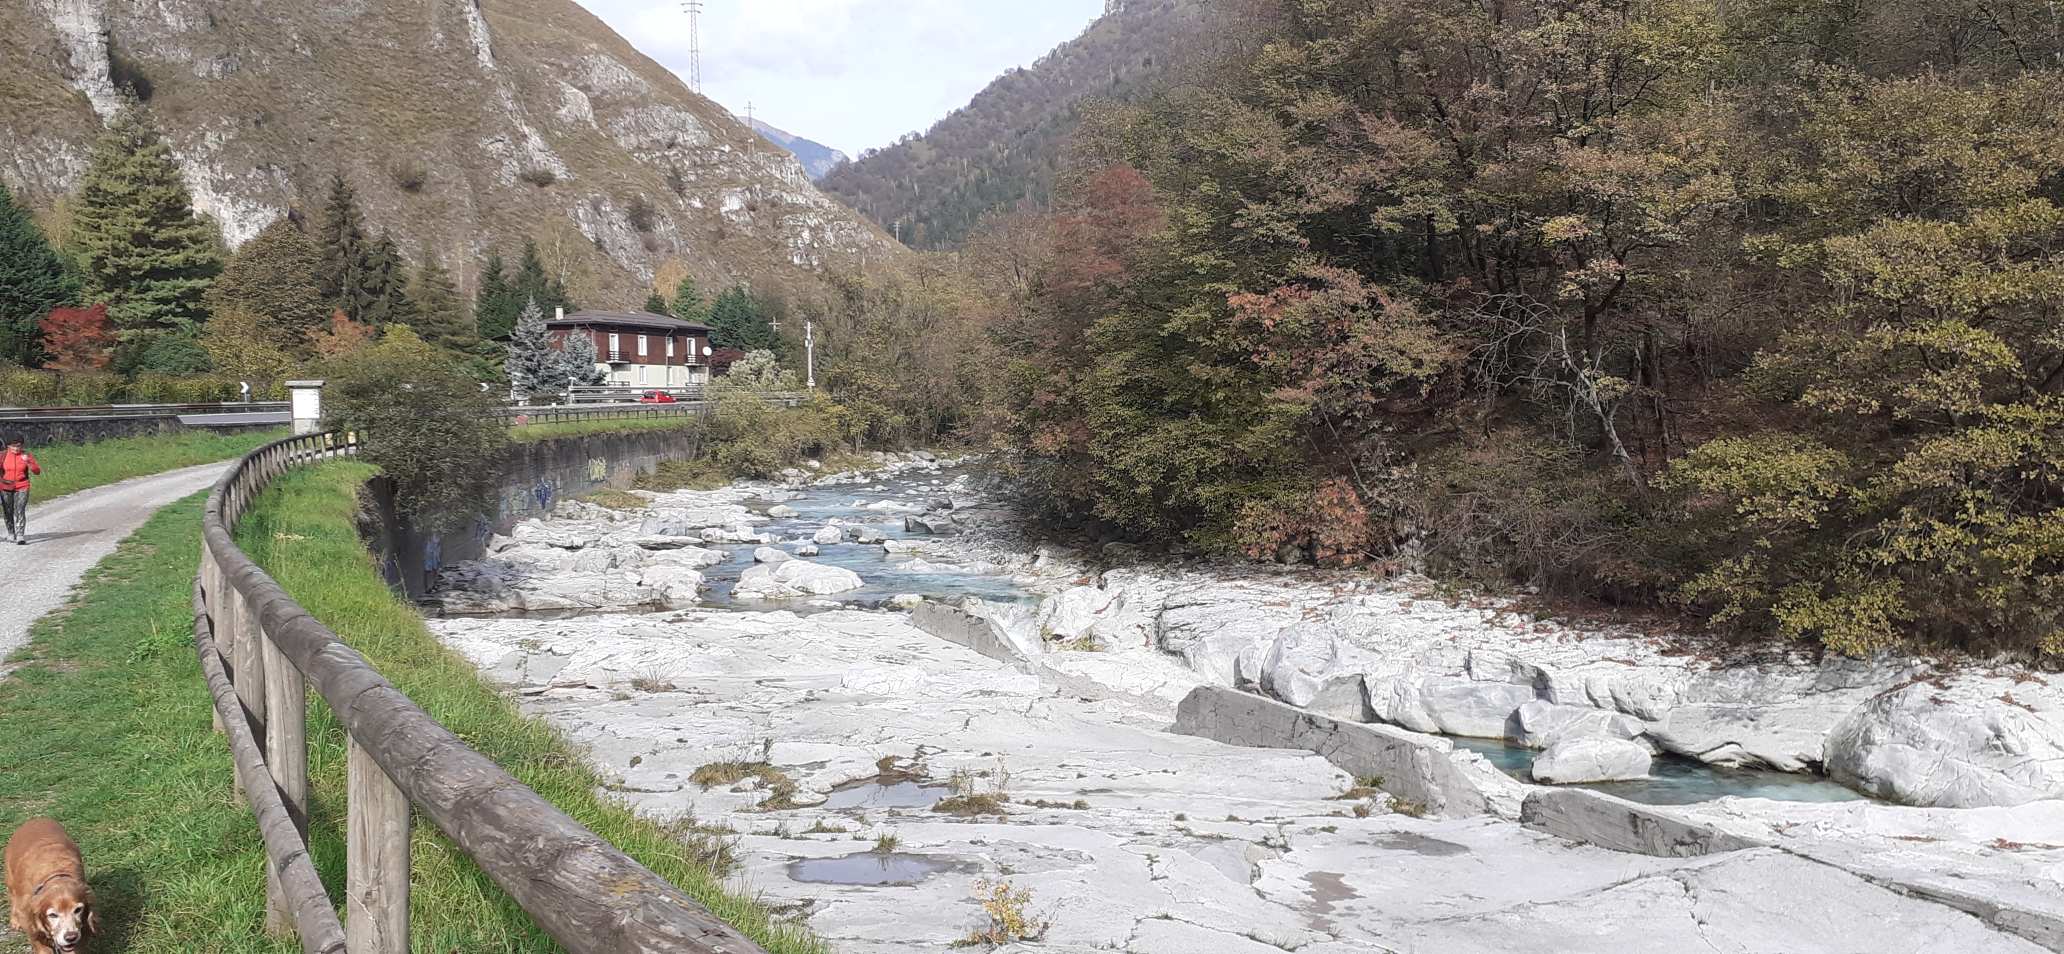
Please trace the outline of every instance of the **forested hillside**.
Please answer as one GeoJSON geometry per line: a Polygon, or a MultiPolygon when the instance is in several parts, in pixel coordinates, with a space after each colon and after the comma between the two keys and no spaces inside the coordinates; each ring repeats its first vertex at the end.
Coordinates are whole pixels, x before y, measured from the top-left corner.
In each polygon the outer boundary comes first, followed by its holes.
{"type": "Polygon", "coordinates": [[[870,151],[822,179],[823,187],[915,249],[956,248],[985,213],[1027,201],[1043,206],[1050,197],[1064,147],[1088,102],[1134,98],[1167,74],[1173,62],[1193,62],[1204,40],[1195,29],[1205,18],[1207,0],[1127,0],[1091,26],[1081,37],[1061,46],[1029,68],[1009,72],[921,136],[908,136],[889,148],[870,151]]]}
{"type": "Polygon", "coordinates": [[[2048,0],[1511,0],[1294,1],[1254,5],[1268,48],[1209,84],[1179,87],[1092,121],[1049,214],[997,218],[969,243],[967,271],[991,282],[1004,383],[990,406],[1033,494],[1053,520],[1083,520],[1151,539],[1275,560],[1405,566],[1697,613],[1731,631],[1813,639],[1858,653],[1910,639],[2064,655],[2064,22],[2048,0]]]}

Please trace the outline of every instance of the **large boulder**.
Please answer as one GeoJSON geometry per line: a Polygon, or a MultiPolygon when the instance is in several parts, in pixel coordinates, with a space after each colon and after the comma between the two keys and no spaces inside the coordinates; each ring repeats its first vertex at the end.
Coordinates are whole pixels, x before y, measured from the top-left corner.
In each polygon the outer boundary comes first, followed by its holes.
{"type": "Polygon", "coordinates": [[[817,531],[811,540],[818,545],[833,545],[843,542],[845,537],[842,527],[828,526],[817,531]]]}
{"type": "Polygon", "coordinates": [[[1443,734],[1471,737],[1501,739],[1513,735],[1518,710],[1523,705],[1536,699],[1535,690],[1530,687],[1501,682],[1488,682],[1456,677],[1440,678],[1428,677],[1420,683],[1418,701],[1423,712],[1443,734]]]}
{"type": "Polygon", "coordinates": [[[1881,798],[1914,806],[1960,808],[2019,805],[2038,800],[2064,798],[2064,712],[2042,711],[2013,699],[2010,691],[1997,698],[1945,690],[1925,681],[1876,695],[1848,715],[1825,737],[1825,770],[1838,781],[1881,798]]]}
{"type": "Polygon", "coordinates": [[[1639,720],[1617,712],[1577,705],[1561,705],[1538,699],[1523,703],[1514,714],[1512,741],[1531,748],[1546,749],[1566,741],[1590,738],[1633,740],[1642,738],[1646,726],[1639,720]]]}
{"type": "Polygon", "coordinates": [[[1326,623],[1303,623],[1285,629],[1274,640],[1262,661],[1261,688],[1286,703],[1337,718],[1360,722],[1370,721],[1373,717],[1368,704],[1358,657],[1336,628],[1326,623]]]}
{"type": "Polygon", "coordinates": [[[1559,742],[1534,759],[1531,775],[1535,781],[1546,784],[1574,784],[1638,779],[1647,777],[1651,764],[1651,755],[1648,749],[1638,743],[1622,739],[1600,738],[1578,738],[1559,742]]]}
{"type": "Polygon", "coordinates": [[[748,598],[776,599],[815,595],[829,595],[859,589],[864,585],[860,577],[851,570],[800,560],[791,559],[777,564],[759,564],[745,571],[734,590],[735,595],[748,598]]]}
{"type": "Polygon", "coordinates": [[[945,536],[956,534],[961,530],[949,515],[941,514],[909,515],[904,520],[905,532],[945,536]]]}
{"type": "Polygon", "coordinates": [[[702,573],[686,566],[661,564],[647,567],[642,570],[639,577],[641,584],[659,594],[670,608],[680,608],[696,604],[705,581],[702,573]]]}
{"type": "Polygon", "coordinates": [[[778,504],[767,509],[767,516],[777,519],[783,519],[794,518],[800,514],[797,510],[784,504],[778,504]]]}
{"type": "Polygon", "coordinates": [[[795,558],[792,554],[774,547],[763,546],[756,549],[753,555],[756,562],[766,564],[777,564],[787,562],[795,558]]]}

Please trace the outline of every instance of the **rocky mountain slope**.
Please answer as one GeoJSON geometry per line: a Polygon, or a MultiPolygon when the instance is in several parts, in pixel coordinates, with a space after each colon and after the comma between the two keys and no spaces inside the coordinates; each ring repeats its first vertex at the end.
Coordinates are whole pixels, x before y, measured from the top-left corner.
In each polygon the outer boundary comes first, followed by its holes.
{"type": "Polygon", "coordinates": [[[795,155],[813,181],[820,181],[834,169],[851,159],[844,152],[754,119],[750,125],[764,137],[795,155]]]}
{"type": "Polygon", "coordinates": [[[886,237],[816,189],[793,155],[770,146],[723,109],[698,95],[571,0],[342,0],[336,3],[279,5],[255,0],[0,0],[0,177],[45,207],[61,198],[81,175],[96,127],[130,94],[146,103],[173,144],[199,206],[235,246],[289,209],[313,210],[332,173],[344,173],[358,189],[371,227],[391,229],[406,250],[433,249],[469,284],[484,252],[537,237],[550,264],[584,301],[629,305],[668,263],[711,282],[790,276],[892,250],[886,237]]]}
{"type": "Polygon", "coordinates": [[[1006,72],[964,107],[935,124],[928,132],[868,153],[824,178],[822,186],[914,248],[932,249],[956,247],[985,212],[1027,199],[1043,204],[1049,197],[1067,137],[1076,129],[1083,104],[1094,99],[1124,100],[1153,88],[1182,63],[1195,62],[1212,41],[1200,28],[1220,5],[1212,0],[1111,0],[1104,15],[1077,38],[1057,48],[1028,69],[1006,72]]]}

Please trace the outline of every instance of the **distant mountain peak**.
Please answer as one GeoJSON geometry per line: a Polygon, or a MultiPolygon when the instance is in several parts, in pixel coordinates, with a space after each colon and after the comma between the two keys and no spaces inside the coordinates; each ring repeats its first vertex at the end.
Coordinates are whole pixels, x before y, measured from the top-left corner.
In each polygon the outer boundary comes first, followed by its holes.
{"type": "Polygon", "coordinates": [[[751,127],[765,138],[793,154],[813,181],[820,181],[834,169],[850,161],[850,157],[841,151],[806,138],[793,134],[754,118],[750,122],[751,127]]]}

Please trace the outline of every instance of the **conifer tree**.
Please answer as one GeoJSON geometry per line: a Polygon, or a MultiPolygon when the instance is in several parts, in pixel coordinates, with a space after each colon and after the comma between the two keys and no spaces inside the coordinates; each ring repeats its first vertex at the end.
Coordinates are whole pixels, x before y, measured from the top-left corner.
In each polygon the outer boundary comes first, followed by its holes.
{"type": "Polygon", "coordinates": [[[340,174],[332,178],[330,191],[317,229],[316,240],[322,251],[321,288],[331,309],[340,310],[355,321],[370,322],[383,291],[374,272],[375,243],[367,236],[354,191],[340,174]]]}
{"type": "Polygon", "coordinates": [[[4,185],[0,183],[0,358],[27,366],[35,364],[40,356],[40,322],[54,308],[74,302],[78,293],[77,283],[66,271],[62,260],[30,218],[27,209],[17,203],[4,185]]]}
{"type": "Polygon", "coordinates": [[[559,363],[559,367],[555,372],[555,380],[563,382],[563,386],[576,386],[595,387],[607,382],[607,373],[602,368],[597,348],[592,337],[584,332],[567,336],[563,349],[553,352],[559,363]]]}
{"type": "Polygon", "coordinates": [[[425,248],[408,286],[407,294],[412,315],[411,327],[427,342],[438,347],[456,351],[470,349],[478,339],[464,303],[450,275],[429,249],[425,248]]]}
{"type": "Polygon", "coordinates": [[[504,260],[499,252],[493,252],[482,269],[482,277],[475,296],[475,319],[477,334],[482,339],[490,341],[506,338],[512,331],[520,312],[522,303],[510,285],[504,260]]]}
{"type": "Polygon", "coordinates": [[[376,327],[383,327],[390,324],[410,324],[414,317],[407,294],[409,272],[407,264],[390,234],[384,233],[369,246],[365,276],[365,310],[360,319],[376,327]]]}
{"type": "Polygon", "coordinates": [[[291,353],[308,354],[310,336],[326,327],[332,312],[319,281],[324,264],[322,247],[304,234],[289,218],[282,216],[237,250],[212,288],[208,299],[212,313],[218,316],[228,311],[242,311],[251,319],[249,330],[262,336],[267,344],[291,353]]]}
{"type": "Polygon", "coordinates": [[[708,323],[712,329],[711,338],[713,346],[733,348],[749,352],[760,350],[775,351],[781,346],[779,336],[766,319],[759,302],[742,287],[735,287],[720,295],[710,310],[708,323]]]}
{"type": "Polygon", "coordinates": [[[665,296],[654,290],[648,296],[644,309],[648,314],[665,315],[670,314],[669,305],[665,296]]]}
{"type": "Polygon", "coordinates": [[[512,283],[515,300],[520,302],[535,301],[546,316],[550,317],[561,309],[571,312],[574,308],[562,281],[548,275],[535,240],[526,240],[522,255],[512,283]]]}
{"type": "Polygon", "coordinates": [[[671,314],[681,320],[699,324],[707,322],[710,318],[708,304],[693,276],[684,276],[677,286],[672,304],[671,314]]]}
{"type": "Polygon", "coordinates": [[[116,330],[126,333],[195,329],[206,317],[205,294],[221,268],[219,236],[212,225],[195,214],[190,194],[175,159],[141,106],[131,104],[113,119],[94,147],[90,164],[78,188],[69,248],[83,272],[85,299],[107,303],[116,330]]]}
{"type": "Polygon", "coordinates": [[[565,383],[563,363],[551,346],[544,313],[540,304],[534,299],[527,302],[514,327],[508,344],[505,369],[514,397],[524,398],[563,390],[565,383]]]}

